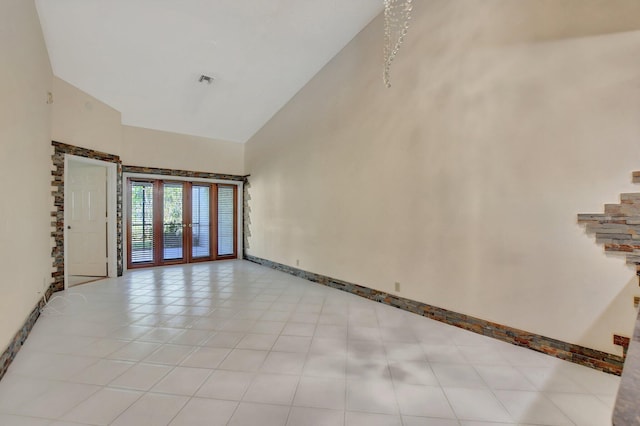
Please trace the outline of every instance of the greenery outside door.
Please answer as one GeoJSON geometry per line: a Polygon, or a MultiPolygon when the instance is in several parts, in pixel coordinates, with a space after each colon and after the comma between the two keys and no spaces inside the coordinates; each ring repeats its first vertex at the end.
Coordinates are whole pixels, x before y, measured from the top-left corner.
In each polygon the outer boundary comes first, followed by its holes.
{"type": "Polygon", "coordinates": [[[237,257],[237,189],[236,185],[151,179],[140,179],[128,178],[128,187],[128,268],[133,268],[233,258],[237,257]]]}

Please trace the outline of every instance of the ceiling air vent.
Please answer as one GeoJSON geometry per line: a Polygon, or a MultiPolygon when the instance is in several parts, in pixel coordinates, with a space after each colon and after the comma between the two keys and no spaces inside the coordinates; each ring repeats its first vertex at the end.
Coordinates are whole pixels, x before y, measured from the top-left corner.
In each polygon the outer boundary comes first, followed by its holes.
{"type": "Polygon", "coordinates": [[[210,84],[214,81],[214,78],[203,74],[203,75],[200,76],[198,81],[201,83],[207,82],[205,83],[210,84]]]}

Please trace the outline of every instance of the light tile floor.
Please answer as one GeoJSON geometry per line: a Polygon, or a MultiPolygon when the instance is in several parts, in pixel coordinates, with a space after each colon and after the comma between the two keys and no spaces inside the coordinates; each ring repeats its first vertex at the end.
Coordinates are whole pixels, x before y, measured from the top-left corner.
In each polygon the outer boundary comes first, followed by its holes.
{"type": "Polygon", "coordinates": [[[131,271],[123,277],[86,284],[56,295],[46,307],[22,350],[0,384],[0,426],[26,426],[115,425],[120,426],[172,425],[331,426],[420,425],[457,426],[522,425],[609,425],[619,378],[481,336],[244,261],[229,261],[131,271]]]}

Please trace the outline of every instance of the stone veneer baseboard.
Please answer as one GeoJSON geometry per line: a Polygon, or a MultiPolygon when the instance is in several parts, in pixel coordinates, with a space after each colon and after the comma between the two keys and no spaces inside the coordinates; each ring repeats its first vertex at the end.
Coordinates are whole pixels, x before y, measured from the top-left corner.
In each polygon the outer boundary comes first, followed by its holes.
{"type": "Polygon", "coordinates": [[[66,154],[113,163],[117,164],[117,211],[116,215],[117,231],[117,275],[121,276],[123,272],[122,229],[122,171],[119,156],[58,142],[52,141],[54,152],[52,156],[53,170],[51,171],[54,202],[55,210],[50,213],[54,220],[51,224],[53,230],[50,235],[54,240],[54,246],[51,253],[53,260],[52,282],[47,289],[45,295],[38,302],[27,318],[23,325],[14,336],[7,348],[0,356],[0,380],[2,378],[24,343],[40,315],[42,309],[53,293],[64,290],[64,170],[66,154]]]}
{"type": "Polygon", "coordinates": [[[245,252],[244,259],[314,282],[350,293],[451,325],[486,336],[582,365],[608,373],[617,375],[621,374],[624,361],[624,357],[619,356],[562,341],[495,323],[409,299],[404,298],[381,291],[318,274],[250,255],[245,252]]]}
{"type": "Polygon", "coordinates": [[[636,319],[635,327],[632,340],[629,347],[627,354],[619,388],[617,393],[613,416],[613,426],[619,426],[638,425],[640,422],[640,405],[638,402],[640,395],[640,314],[636,319]]]}
{"type": "Polygon", "coordinates": [[[0,356],[0,380],[4,377],[11,363],[14,359],[29,335],[40,315],[41,311],[45,305],[45,300],[49,299],[54,292],[53,285],[47,289],[46,295],[39,300],[35,308],[31,312],[23,325],[14,336],[10,342],[7,348],[0,356]]]}
{"type": "MultiPolygon", "coordinates": [[[[622,193],[620,197],[620,204],[604,204],[604,213],[592,214],[578,214],[578,223],[585,226],[587,234],[595,235],[596,243],[603,245],[605,253],[624,257],[628,265],[635,267],[636,275],[640,276],[640,193],[622,193]]],[[[629,347],[625,352],[625,364],[620,386],[617,394],[613,417],[613,424],[617,426],[639,424],[640,410],[638,403],[640,392],[640,316],[637,317],[632,341],[629,346],[630,338],[614,335],[614,343],[629,347]]],[[[640,183],[640,171],[632,172],[632,183],[640,183]]]]}
{"type": "Polygon", "coordinates": [[[47,300],[55,292],[64,290],[64,166],[65,154],[104,161],[117,164],[117,275],[121,276],[123,272],[123,251],[122,246],[123,230],[122,226],[123,220],[122,204],[123,184],[123,172],[197,178],[216,179],[246,182],[246,176],[180,170],[131,166],[122,166],[119,156],[53,141],[54,152],[52,159],[54,168],[51,172],[54,202],[55,211],[50,214],[55,220],[50,224],[54,229],[51,234],[54,239],[52,254],[54,271],[52,275],[53,280],[46,292],[46,296],[39,300],[36,306],[29,315],[23,325],[13,338],[5,351],[0,356],[0,380],[4,376],[9,366],[24,343],[40,315],[42,309],[45,305],[47,300]]]}

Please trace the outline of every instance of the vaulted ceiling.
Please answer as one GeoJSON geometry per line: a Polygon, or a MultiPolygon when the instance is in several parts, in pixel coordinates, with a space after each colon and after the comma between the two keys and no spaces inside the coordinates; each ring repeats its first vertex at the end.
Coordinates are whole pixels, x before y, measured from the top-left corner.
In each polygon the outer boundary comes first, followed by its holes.
{"type": "Polygon", "coordinates": [[[35,0],[54,74],[121,112],[123,124],[237,142],[245,142],[257,131],[336,54],[383,9],[383,0],[74,0],[35,0]],[[213,77],[213,83],[198,82],[201,75],[213,77]]]}

